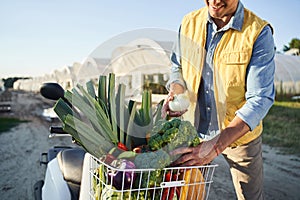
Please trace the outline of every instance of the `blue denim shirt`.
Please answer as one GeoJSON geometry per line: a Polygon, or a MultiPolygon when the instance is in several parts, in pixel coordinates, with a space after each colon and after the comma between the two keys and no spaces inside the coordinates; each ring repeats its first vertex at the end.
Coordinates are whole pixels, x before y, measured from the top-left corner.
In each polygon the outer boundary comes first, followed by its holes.
{"type": "MultiPolygon", "coordinates": [[[[272,105],[275,97],[274,81],[275,65],[274,61],[275,49],[271,28],[267,25],[262,31],[256,41],[253,48],[252,57],[247,68],[246,81],[246,94],[245,92],[246,103],[242,108],[236,111],[236,115],[244,121],[253,130],[265,116],[272,105]]],[[[213,56],[216,47],[223,35],[228,29],[234,29],[238,31],[242,30],[244,14],[244,6],[240,1],[237,10],[235,14],[226,26],[219,30],[217,28],[210,16],[208,15],[207,29],[206,52],[206,59],[204,65],[198,93],[198,100],[200,116],[199,123],[196,127],[201,137],[209,139],[219,133],[219,127],[218,127],[213,84],[213,56]]],[[[180,56],[179,44],[178,43],[171,56],[172,66],[170,79],[167,84],[167,88],[169,88],[170,83],[176,82],[185,86],[181,73],[180,56]]]]}

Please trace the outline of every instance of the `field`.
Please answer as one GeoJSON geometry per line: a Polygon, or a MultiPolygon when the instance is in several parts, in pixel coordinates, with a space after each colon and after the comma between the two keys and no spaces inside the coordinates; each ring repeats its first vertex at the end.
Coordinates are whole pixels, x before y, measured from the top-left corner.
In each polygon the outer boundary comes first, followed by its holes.
{"type": "Polygon", "coordinates": [[[0,133],[3,132],[9,131],[12,128],[20,124],[20,123],[27,122],[26,120],[20,120],[16,118],[2,117],[0,119],[0,133]]]}
{"type": "Polygon", "coordinates": [[[269,145],[273,147],[280,147],[284,153],[290,153],[300,155],[300,102],[282,101],[276,101],[264,120],[263,143],[269,145]]]}

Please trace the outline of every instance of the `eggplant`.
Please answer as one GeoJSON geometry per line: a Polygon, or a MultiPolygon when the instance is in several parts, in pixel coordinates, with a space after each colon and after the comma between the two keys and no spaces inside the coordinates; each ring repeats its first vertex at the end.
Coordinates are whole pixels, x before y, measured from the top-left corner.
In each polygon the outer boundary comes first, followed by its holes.
{"type": "Polygon", "coordinates": [[[113,167],[107,171],[108,178],[108,182],[118,190],[125,189],[125,190],[131,188],[131,187],[134,183],[136,176],[136,175],[133,170],[126,170],[129,169],[136,169],[136,167],[134,163],[128,160],[124,159],[115,159],[117,160],[113,160],[110,165],[113,167]]]}

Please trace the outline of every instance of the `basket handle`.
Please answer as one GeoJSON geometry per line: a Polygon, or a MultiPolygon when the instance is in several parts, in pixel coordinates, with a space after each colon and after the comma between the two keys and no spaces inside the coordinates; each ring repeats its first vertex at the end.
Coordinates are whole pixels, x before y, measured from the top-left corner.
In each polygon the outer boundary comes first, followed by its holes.
{"type": "Polygon", "coordinates": [[[160,186],[163,188],[174,187],[180,187],[185,185],[185,181],[183,180],[179,180],[181,181],[175,181],[165,182],[161,182],[160,186]]]}

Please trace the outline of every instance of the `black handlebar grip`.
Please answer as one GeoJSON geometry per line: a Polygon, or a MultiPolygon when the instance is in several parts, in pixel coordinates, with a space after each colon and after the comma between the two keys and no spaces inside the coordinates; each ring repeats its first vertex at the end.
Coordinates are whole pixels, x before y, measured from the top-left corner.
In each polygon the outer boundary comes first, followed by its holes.
{"type": "Polygon", "coordinates": [[[59,126],[58,127],[54,126],[51,126],[50,129],[50,133],[65,134],[69,134],[67,133],[64,131],[63,132],[63,128],[59,126]]]}

